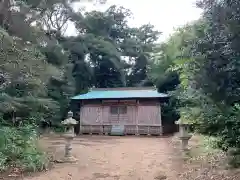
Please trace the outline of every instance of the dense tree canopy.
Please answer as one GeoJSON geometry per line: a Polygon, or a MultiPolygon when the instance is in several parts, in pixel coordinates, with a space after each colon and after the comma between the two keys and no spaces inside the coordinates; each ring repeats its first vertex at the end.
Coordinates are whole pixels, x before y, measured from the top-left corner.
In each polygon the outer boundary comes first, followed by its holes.
{"type": "Polygon", "coordinates": [[[87,91],[91,87],[113,87],[138,85],[146,79],[147,66],[150,58],[149,54],[152,50],[159,34],[152,25],[144,25],[139,28],[128,27],[127,18],[132,15],[130,11],[122,7],[112,6],[104,12],[94,11],[83,14],[80,12],[74,12],[71,6],[70,2],[62,0],[50,1],[44,4],[40,1],[26,1],[20,1],[15,4],[2,4],[4,9],[1,14],[2,20],[2,36],[4,41],[2,45],[10,47],[3,47],[3,54],[1,70],[2,78],[1,83],[4,101],[8,106],[1,104],[4,108],[1,112],[8,115],[3,117],[10,118],[13,110],[17,116],[29,117],[32,110],[34,114],[44,113],[42,115],[44,119],[59,119],[63,114],[56,112],[66,112],[69,101],[69,97],[77,93],[82,93],[87,91]],[[76,36],[68,37],[64,36],[64,32],[66,24],[69,20],[73,22],[78,33],[76,36]],[[10,52],[13,57],[9,59],[7,53],[6,48],[12,48],[16,51],[10,52]],[[17,58],[22,69],[16,69],[14,62],[17,58]],[[40,105],[42,110],[40,112],[39,107],[33,110],[32,102],[40,105]],[[23,113],[19,108],[25,108],[26,105],[31,109],[23,113]],[[10,8],[13,6],[19,7],[21,11],[15,11],[10,8]],[[27,56],[26,58],[18,55],[23,53],[27,56]],[[6,58],[11,64],[4,63],[6,58]],[[27,69],[30,74],[26,74],[27,69]],[[26,102],[30,103],[29,107],[26,102]],[[20,25],[22,27],[19,32],[20,25]],[[20,76],[20,73],[25,75],[20,76]]]}

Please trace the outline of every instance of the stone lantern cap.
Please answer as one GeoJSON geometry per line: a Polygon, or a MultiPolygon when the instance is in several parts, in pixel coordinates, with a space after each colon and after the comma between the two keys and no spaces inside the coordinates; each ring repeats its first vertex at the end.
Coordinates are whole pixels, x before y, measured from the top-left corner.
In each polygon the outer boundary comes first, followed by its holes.
{"type": "Polygon", "coordinates": [[[187,122],[189,121],[184,121],[180,119],[181,120],[176,121],[175,124],[183,126],[188,126],[192,124],[193,123],[187,122]]]}
{"type": "Polygon", "coordinates": [[[61,122],[61,124],[66,125],[75,125],[79,123],[74,119],[72,118],[73,116],[73,114],[70,110],[68,113],[68,118],[61,122]]]}

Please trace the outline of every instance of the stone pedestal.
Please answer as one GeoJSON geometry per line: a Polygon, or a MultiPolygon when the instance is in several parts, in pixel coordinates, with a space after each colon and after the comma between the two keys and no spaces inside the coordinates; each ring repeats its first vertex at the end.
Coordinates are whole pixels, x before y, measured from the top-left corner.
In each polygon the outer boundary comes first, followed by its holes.
{"type": "Polygon", "coordinates": [[[190,140],[191,136],[192,135],[181,137],[180,135],[179,139],[180,139],[182,143],[182,147],[181,145],[183,151],[189,150],[188,149],[188,141],[190,140]]]}

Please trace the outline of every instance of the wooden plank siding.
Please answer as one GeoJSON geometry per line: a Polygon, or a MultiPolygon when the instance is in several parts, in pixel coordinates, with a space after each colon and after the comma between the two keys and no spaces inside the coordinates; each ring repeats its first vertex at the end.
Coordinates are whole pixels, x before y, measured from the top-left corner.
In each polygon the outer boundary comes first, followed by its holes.
{"type": "Polygon", "coordinates": [[[149,134],[160,135],[162,132],[161,111],[160,104],[154,101],[147,101],[143,102],[134,100],[136,101],[123,101],[119,102],[113,101],[107,101],[100,103],[94,103],[86,104],[81,107],[80,116],[80,121],[81,121],[80,125],[81,133],[94,134],[94,133],[99,134],[109,134],[111,130],[112,125],[125,125],[125,134],[149,134]],[[110,114],[110,107],[113,105],[127,105],[127,110],[126,114],[110,114]]]}

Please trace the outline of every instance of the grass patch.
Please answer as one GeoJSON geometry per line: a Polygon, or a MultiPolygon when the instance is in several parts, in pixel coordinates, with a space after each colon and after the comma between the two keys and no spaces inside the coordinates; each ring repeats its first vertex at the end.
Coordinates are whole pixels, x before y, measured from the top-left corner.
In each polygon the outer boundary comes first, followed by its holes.
{"type": "Polygon", "coordinates": [[[204,156],[202,155],[208,156],[208,155],[210,156],[219,153],[223,152],[217,148],[216,143],[219,140],[214,137],[210,137],[199,135],[194,135],[190,141],[189,143],[190,147],[190,150],[193,157],[198,156],[204,156]]]}

